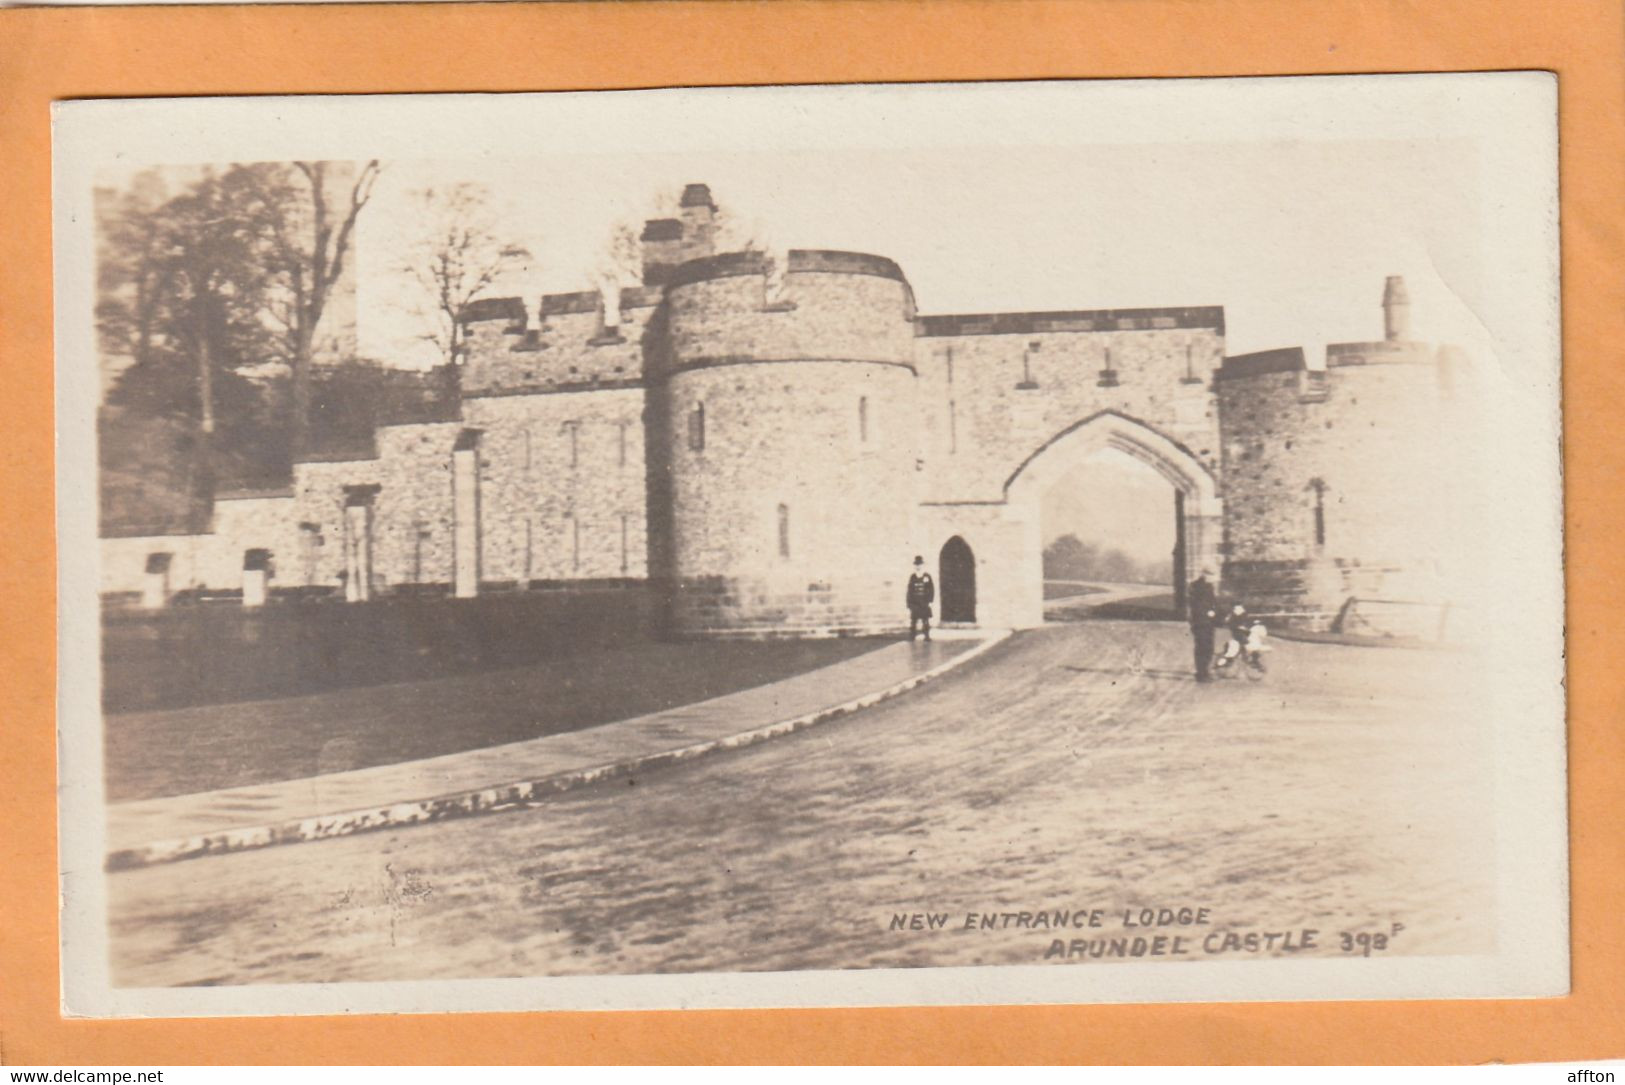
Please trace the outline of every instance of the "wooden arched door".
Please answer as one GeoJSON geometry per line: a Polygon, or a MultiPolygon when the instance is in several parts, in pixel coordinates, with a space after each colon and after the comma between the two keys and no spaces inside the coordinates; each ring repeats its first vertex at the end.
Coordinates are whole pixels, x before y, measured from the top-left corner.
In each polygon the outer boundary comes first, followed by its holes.
{"type": "Polygon", "coordinates": [[[976,574],[974,553],[962,537],[954,536],[945,543],[939,554],[939,579],[941,599],[941,621],[946,622],[976,622],[976,574]]]}

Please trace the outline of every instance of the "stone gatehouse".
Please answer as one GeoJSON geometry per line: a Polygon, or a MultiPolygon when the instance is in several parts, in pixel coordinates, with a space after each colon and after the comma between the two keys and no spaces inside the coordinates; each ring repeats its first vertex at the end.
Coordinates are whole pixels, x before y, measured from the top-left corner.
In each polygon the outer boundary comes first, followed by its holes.
{"type": "Polygon", "coordinates": [[[208,533],[102,540],[102,591],[161,605],[180,591],[244,592],[247,603],[297,588],[361,601],[404,589],[457,595],[561,585],[648,584],[667,596],[672,630],[681,635],[829,635],[891,631],[907,625],[901,599],[912,556],[923,553],[939,576],[942,618],[984,626],[1027,627],[1043,622],[1040,503],[1047,489],[1102,449],[1117,449],[1147,464],[1172,484],[1177,584],[1207,566],[1263,611],[1309,627],[1329,625],[1353,597],[1444,603],[1452,517],[1440,510],[1438,480],[1473,417],[1466,358],[1410,339],[1404,282],[1391,277],[1382,299],[1383,339],[1328,347],[1323,367],[1298,348],[1227,358],[1223,306],[973,314],[922,314],[903,268],[883,256],[836,251],[714,252],[716,207],[705,184],[685,188],[679,217],[650,221],[643,233],[643,285],[634,289],[477,301],[462,314],[468,334],[456,402],[442,420],[380,425],[365,456],[297,462],[287,489],[217,494],[208,533]]]}

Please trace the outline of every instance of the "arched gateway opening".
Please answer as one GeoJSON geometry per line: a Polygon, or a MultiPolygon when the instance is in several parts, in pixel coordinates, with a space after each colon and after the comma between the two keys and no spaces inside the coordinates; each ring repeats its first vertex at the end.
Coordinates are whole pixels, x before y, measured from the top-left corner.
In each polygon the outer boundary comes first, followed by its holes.
{"type": "Polygon", "coordinates": [[[962,537],[957,535],[946,541],[939,554],[939,578],[942,622],[976,622],[976,577],[975,558],[971,548],[962,537]]]}
{"type": "Polygon", "coordinates": [[[1019,593],[1024,624],[1037,624],[1046,618],[1092,614],[1094,603],[1119,599],[1139,613],[1172,617],[1183,612],[1184,587],[1199,568],[1218,566],[1222,508],[1213,474],[1189,449],[1151,426],[1116,412],[1101,412],[1066,429],[1039,447],[1010,477],[1005,486],[1010,515],[1027,525],[1019,593]],[[1046,591],[1046,550],[1049,579],[1046,591]]]}
{"type": "Polygon", "coordinates": [[[1178,551],[1181,495],[1160,473],[1114,448],[1100,449],[1057,481],[1040,499],[1039,524],[1046,621],[1071,620],[1104,616],[1174,617],[1178,614],[1184,561],[1178,551]]]}

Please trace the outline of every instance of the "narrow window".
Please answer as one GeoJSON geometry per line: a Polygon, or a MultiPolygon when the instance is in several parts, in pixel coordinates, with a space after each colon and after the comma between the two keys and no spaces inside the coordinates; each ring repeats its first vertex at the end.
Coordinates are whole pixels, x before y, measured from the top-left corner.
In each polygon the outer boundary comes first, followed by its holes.
{"type": "Polygon", "coordinates": [[[618,451],[619,465],[624,467],[627,463],[627,436],[628,422],[624,421],[618,422],[618,451]]]}
{"type": "Polygon", "coordinates": [[[705,444],[705,415],[704,406],[702,402],[695,406],[689,417],[689,448],[694,451],[703,451],[705,444]]]}
{"type": "Polygon", "coordinates": [[[629,572],[629,516],[623,512],[620,517],[621,541],[621,572],[624,578],[629,572]]]}
{"type": "Polygon", "coordinates": [[[790,529],[789,510],[787,505],[780,503],[777,509],[778,544],[780,558],[788,558],[790,554],[790,529]]]}
{"type": "Polygon", "coordinates": [[[956,401],[950,400],[948,404],[948,422],[950,453],[957,453],[957,422],[956,401]]]}
{"type": "Polygon", "coordinates": [[[860,396],[858,404],[858,418],[860,443],[867,443],[869,438],[868,419],[868,401],[866,396],[860,396]]]}
{"type": "Polygon", "coordinates": [[[952,346],[947,346],[945,350],[946,375],[947,383],[951,386],[954,382],[954,356],[952,346]]]}
{"type": "Polygon", "coordinates": [[[565,531],[571,548],[571,567],[573,572],[579,570],[580,560],[580,530],[579,521],[572,511],[564,516],[565,531]]]}
{"type": "Polygon", "coordinates": [[[523,465],[526,472],[530,471],[532,467],[532,433],[530,428],[526,427],[523,431],[523,465]]]}
{"type": "Polygon", "coordinates": [[[1326,540],[1326,522],[1324,500],[1326,485],[1322,480],[1316,478],[1310,482],[1309,487],[1312,493],[1313,527],[1315,546],[1324,547],[1326,540]]]}
{"type": "Polygon", "coordinates": [[[532,520],[528,515],[525,520],[525,532],[524,575],[525,587],[529,587],[531,582],[534,578],[534,558],[533,525],[532,520]]]}
{"type": "Polygon", "coordinates": [[[1194,371],[1193,345],[1188,342],[1185,346],[1185,373],[1181,383],[1189,384],[1202,383],[1194,371]]]}
{"type": "Polygon", "coordinates": [[[580,425],[579,421],[572,420],[565,422],[563,427],[568,434],[570,450],[570,465],[573,469],[578,466],[578,437],[580,425]]]}
{"type": "Polygon", "coordinates": [[[1103,368],[1098,372],[1097,387],[1114,387],[1119,384],[1118,373],[1113,364],[1111,347],[1104,348],[1103,357],[1103,368]]]}
{"type": "MultiPolygon", "coordinates": [[[[413,540],[412,574],[411,583],[416,584],[423,584],[423,547],[430,534],[425,522],[420,519],[414,521],[412,526],[413,540]]],[[[307,578],[307,583],[312,582],[307,578]]]]}
{"type": "MultiPolygon", "coordinates": [[[[319,557],[318,552],[324,541],[320,525],[313,522],[301,522],[299,526],[300,532],[300,545],[303,583],[308,586],[316,584],[319,557]]],[[[414,582],[418,578],[414,573],[414,582]]]]}
{"type": "Polygon", "coordinates": [[[1030,390],[1039,387],[1032,377],[1031,366],[1031,356],[1041,349],[1041,341],[1034,340],[1029,342],[1023,352],[1023,378],[1017,385],[1017,389],[1030,390]]]}

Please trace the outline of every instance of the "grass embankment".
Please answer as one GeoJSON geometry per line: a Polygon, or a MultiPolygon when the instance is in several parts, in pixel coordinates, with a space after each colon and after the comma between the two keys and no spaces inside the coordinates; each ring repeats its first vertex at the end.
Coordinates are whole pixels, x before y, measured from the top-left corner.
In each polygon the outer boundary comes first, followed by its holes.
{"type": "Polygon", "coordinates": [[[881,639],[858,638],[803,641],[637,643],[536,662],[520,667],[281,698],[112,715],[106,718],[107,797],[114,802],[265,783],[442,755],[571,731],[692,703],[769,683],[852,657],[889,642],[881,639]]]}

